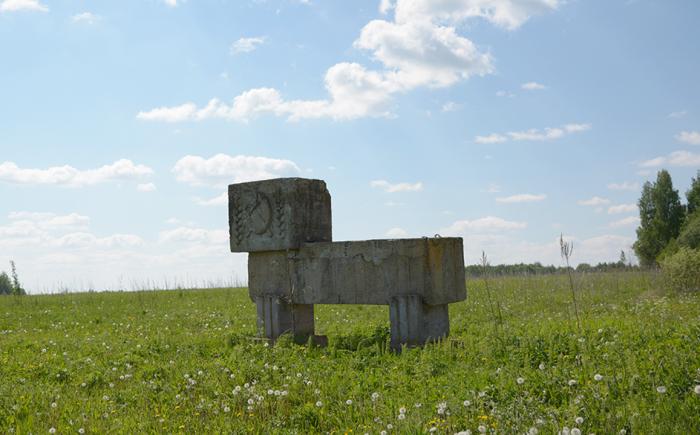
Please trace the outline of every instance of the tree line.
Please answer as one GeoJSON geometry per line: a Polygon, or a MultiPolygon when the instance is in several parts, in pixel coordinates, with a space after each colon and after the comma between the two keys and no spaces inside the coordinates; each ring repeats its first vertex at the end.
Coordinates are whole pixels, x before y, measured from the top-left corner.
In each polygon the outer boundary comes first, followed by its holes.
{"type": "Polygon", "coordinates": [[[0,295],[25,295],[26,291],[22,288],[16,271],[16,267],[14,261],[10,261],[11,271],[11,277],[5,272],[0,272],[0,295]]]}

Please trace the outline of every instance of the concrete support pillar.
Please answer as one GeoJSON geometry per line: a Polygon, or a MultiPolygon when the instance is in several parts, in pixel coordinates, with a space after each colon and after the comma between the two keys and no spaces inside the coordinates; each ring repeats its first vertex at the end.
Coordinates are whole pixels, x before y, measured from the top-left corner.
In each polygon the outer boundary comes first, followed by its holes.
{"type": "Polygon", "coordinates": [[[430,306],[423,303],[421,295],[404,295],[392,297],[390,304],[391,346],[393,350],[400,350],[403,345],[412,346],[420,346],[430,341],[434,341],[446,337],[449,333],[449,317],[447,304],[430,306]]]}
{"type": "Polygon", "coordinates": [[[285,333],[292,333],[295,342],[302,344],[307,342],[310,336],[314,336],[314,306],[309,304],[291,304],[278,295],[261,295],[256,298],[258,326],[259,334],[273,341],[273,342],[281,335],[285,333]]]}

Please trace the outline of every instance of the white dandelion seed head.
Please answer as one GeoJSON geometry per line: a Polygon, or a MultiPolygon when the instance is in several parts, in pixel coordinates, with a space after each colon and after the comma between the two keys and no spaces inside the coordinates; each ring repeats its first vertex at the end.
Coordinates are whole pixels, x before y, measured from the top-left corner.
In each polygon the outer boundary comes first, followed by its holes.
{"type": "Polygon", "coordinates": [[[393,429],[393,425],[391,424],[387,424],[387,428],[388,430],[392,430],[393,429]]]}
{"type": "Polygon", "coordinates": [[[380,433],[380,435],[387,435],[387,431],[386,430],[382,430],[380,433]]]}
{"type": "Polygon", "coordinates": [[[56,402],[52,402],[51,404],[51,408],[57,408],[57,406],[58,406],[56,402]]]}
{"type": "Polygon", "coordinates": [[[696,385],[693,390],[695,394],[700,395],[700,385],[696,385]]]}
{"type": "Polygon", "coordinates": [[[372,401],[376,401],[379,397],[379,393],[375,392],[374,391],[371,395],[371,399],[372,401]]]}
{"type": "Polygon", "coordinates": [[[657,386],[656,391],[661,394],[663,394],[667,392],[667,388],[664,386],[657,386]]]}
{"type": "Polygon", "coordinates": [[[399,410],[400,415],[401,414],[405,414],[406,412],[407,411],[405,407],[401,407],[399,410]]]}
{"type": "Polygon", "coordinates": [[[531,427],[528,431],[528,435],[537,435],[539,431],[536,427],[531,427]]]}
{"type": "Polygon", "coordinates": [[[81,428],[78,429],[78,433],[80,434],[84,434],[85,433],[85,429],[81,427],[81,428]]]}
{"type": "Polygon", "coordinates": [[[573,379],[572,379],[568,381],[568,385],[571,386],[575,386],[577,383],[577,381],[573,379]]]}
{"type": "Polygon", "coordinates": [[[597,381],[601,381],[603,378],[603,376],[599,374],[595,374],[594,376],[594,380],[597,381]]]}
{"type": "Polygon", "coordinates": [[[575,418],[575,422],[579,425],[583,424],[584,418],[579,416],[575,418]]]}
{"type": "Polygon", "coordinates": [[[354,402],[350,399],[347,399],[345,403],[347,404],[345,405],[352,405],[353,403],[354,402]]]}
{"type": "Polygon", "coordinates": [[[415,403],[414,406],[416,408],[420,408],[422,407],[422,403],[415,403]]]}
{"type": "Polygon", "coordinates": [[[397,416],[398,420],[404,420],[406,418],[405,415],[406,414],[402,414],[402,413],[397,416]]]}
{"type": "Polygon", "coordinates": [[[324,405],[323,404],[321,401],[317,401],[315,405],[320,408],[324,405]]]}
{"type": "Polygon", "coordinates": [[[538,367],[540,371],[541,370],[545,370],[545,365],[544,363],[540,363],[538,367]]]}
{"type": "Polygon", "coordinates": [[[516,380],[516,382],[520,385],[522,385],[525,381],[525,379],[521,377],[518,377],[516,380]]]}
{"type": "Polygon", "coordinates": [[[469,400],[465,400],[463,403],[463,406],[467,407],[470,406],[471,402],[469,400]]]}
{"type": "Polygon", "coordinates": [[[479,425],[478,428],[479,433],[486,433],[487,429],[484,425],[479,425]]]}
{"type": "Polygon", "coordinates": [[[52,427],[47,431],[52,434],[56,433],[56,428],[52,427]]]}
{"type": "Polygon", "coordinates": [[[580,429],[575,427],[571,429],[571,435],[581,435],[581,433],[582,433],[580,429]]]}

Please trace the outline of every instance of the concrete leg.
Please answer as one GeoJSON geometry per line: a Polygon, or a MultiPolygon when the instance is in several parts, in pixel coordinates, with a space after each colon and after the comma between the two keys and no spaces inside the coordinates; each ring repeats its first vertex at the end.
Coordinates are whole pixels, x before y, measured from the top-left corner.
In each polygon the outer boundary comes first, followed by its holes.
{"type": "Polygon", "coordinates": [[[400,350],[402,345],[413,346],[420,346],[427,342],[443,338],[449,334],[449,318],[447,305],[430,306],[423,304],[421,296],[416,295],[394,296],[390,303],[391,347],[395,350],[400,350]]]}
{"type": "Polygon", "coordinates": [[[274,295],[265,295],[256,297],[257,312],[258,316],[257,321],[259,334],[273,341],[273,342],[281,335],[285,333],[292,333],[296,343],[306,343],[310,336],[314,336],[314,314],[313,305],[309,304],[292,304],[288,303],[281,297],[274,295]]]}

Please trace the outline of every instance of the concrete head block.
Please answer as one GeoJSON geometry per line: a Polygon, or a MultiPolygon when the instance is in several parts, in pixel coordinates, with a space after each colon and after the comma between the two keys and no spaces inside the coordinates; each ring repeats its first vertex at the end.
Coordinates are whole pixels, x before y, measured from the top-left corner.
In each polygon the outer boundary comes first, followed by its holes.
{"type": "Polygon", "coordinates": [[[326,242],[332,240],[331,212],[331,198],[324,181],[299,178],[281,178],[261,181],[235,184],[229,185],[229,216],[230,246],[232,252],[252,252],[295,249],[308,242],[326,242]]]}

